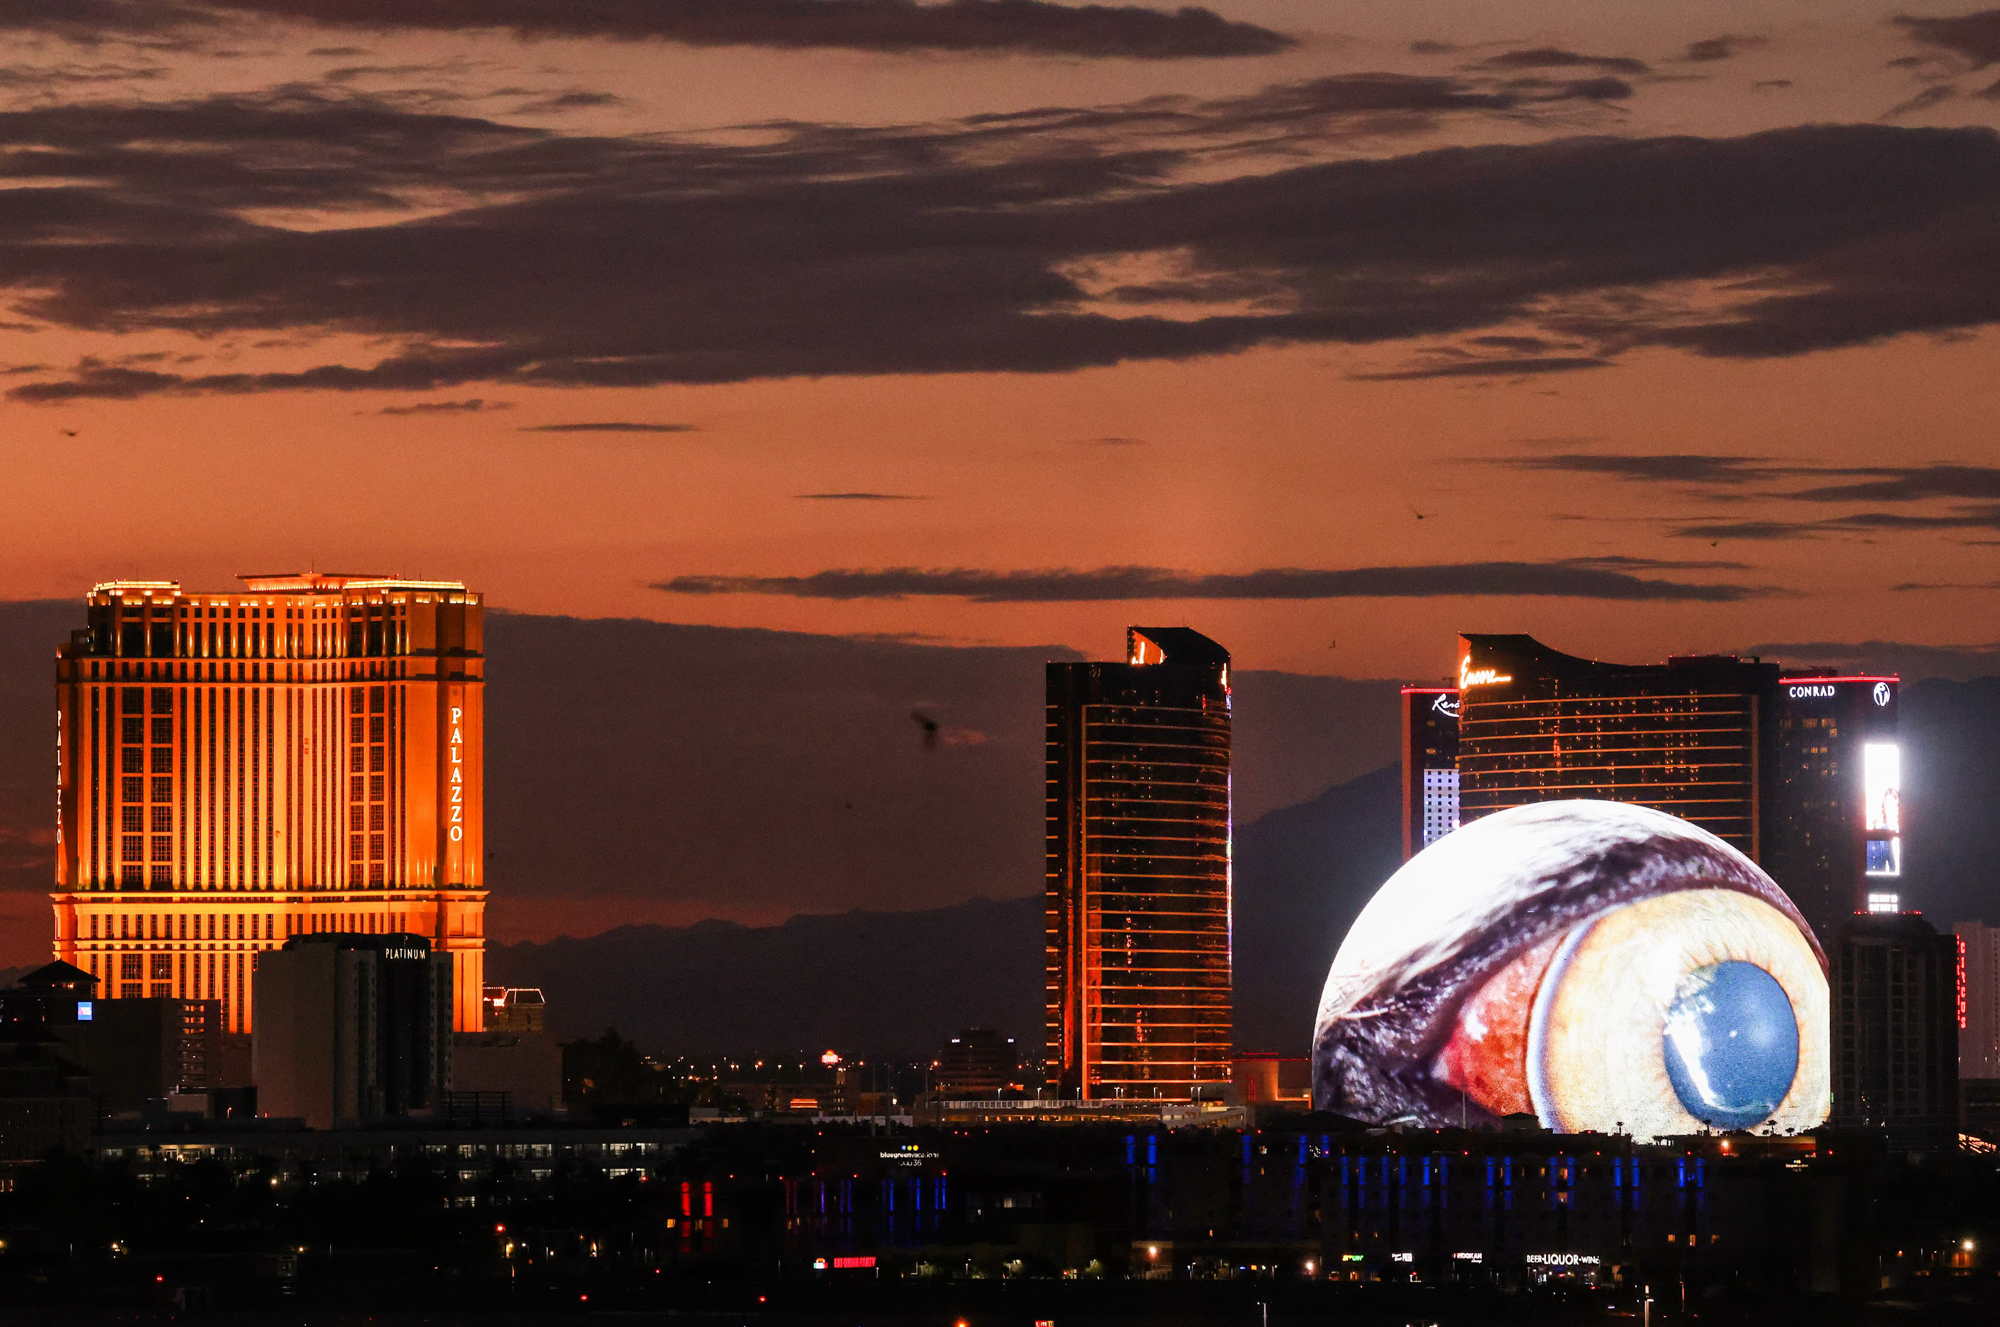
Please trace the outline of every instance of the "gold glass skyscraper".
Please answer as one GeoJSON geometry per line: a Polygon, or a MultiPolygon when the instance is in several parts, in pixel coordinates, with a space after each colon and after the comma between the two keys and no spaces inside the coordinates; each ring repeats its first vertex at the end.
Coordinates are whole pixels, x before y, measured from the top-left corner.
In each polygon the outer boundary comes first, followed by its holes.
{"type": "Polygon", "coordinates": [[[1215,642],[1187,628],[1131,628],[1125,663],[1051,663],[1047,671],[1047,1064],[1049,1086],[1062,1098],[1191,1100],[1197,1088],[1228,1082],[1232,1047],[1231,885],[1231,735],[1229,654],[1215,642]]]}
{"type": "Polygon", "coordinates": [[[315,574],[247,576],[239,593],[185,593],[177,582],[112,581],[92,589],[85,625],[57,652],[58,833],[54,908],[56,956],[98,976],[100,998],[170,997],[220,1000],[226,1031],[249,1032],[254,957],[297,934],[417,932],[455,956],[454,1022],[467,1031],[483,1025],[483,633],[481,596],[456,582],[315,574]]]}

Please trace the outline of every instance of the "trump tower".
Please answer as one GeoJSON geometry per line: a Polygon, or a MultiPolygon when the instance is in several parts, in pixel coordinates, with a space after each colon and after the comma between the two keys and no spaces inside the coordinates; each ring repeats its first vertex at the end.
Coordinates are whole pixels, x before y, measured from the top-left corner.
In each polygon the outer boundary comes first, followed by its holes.
{"type": "Polygon", "coordinates": [[[417,933],[454,958],[453,1021],[460,1030],[480,1029],[483,970],[483,633],[481,596],[457,582],[317,574],[245,576],[240,592],[188,593],[176,582],[118,581],[97,585],[87,600],[87,621],[57,653],[58,829],[54,902],[55,956],[97,976],[100,999],[168,997],[219,1001],[224,1031],[249,1033],[255,957],[297,935],[417,933]]]}

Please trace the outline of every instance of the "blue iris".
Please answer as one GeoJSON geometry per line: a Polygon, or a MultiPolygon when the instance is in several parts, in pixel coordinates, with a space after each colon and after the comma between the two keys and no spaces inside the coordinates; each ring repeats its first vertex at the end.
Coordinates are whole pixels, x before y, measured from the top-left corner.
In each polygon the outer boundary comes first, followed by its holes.
{"type": "Polygon", "coordinates": [[[1664,1032],[1664,1062],[1674,1090],[1689,1113],[1709,1126],[1726,1129],[1749,1128],[1770,1117],[1786,1097],[1798,1069],[1799,1037],[1794,1009],[1782,985],[1766,970],[1746,961],[1728,961],[1691,971],[1679,985],[1667,1013],[1664,1032]]]}

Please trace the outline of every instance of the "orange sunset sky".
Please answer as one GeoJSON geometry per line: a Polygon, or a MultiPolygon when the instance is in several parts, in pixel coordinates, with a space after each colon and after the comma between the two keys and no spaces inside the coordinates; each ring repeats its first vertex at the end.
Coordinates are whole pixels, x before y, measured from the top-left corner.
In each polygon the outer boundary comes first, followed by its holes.
{"type": "Polygon", "coordinates": [[[1188,621],[1228,643],[1244,667],[1363,677],[1436,676],[1458,629],[1529,630],[1577,653],[1637,659],[1751,647],[1823,663],[1886,646],[1987,650],[2000,542],[2000,12],[1858,3],[1407,3],[1229,0],[1205,14],[851,0],[589,1],[31,0],[0,12],[0,531],[0,599],[69,598],[114,575],[222,586],[233,573],[311,566],[465,578],[507,610],[1107,650],[1130,618],[1188,621]]]}

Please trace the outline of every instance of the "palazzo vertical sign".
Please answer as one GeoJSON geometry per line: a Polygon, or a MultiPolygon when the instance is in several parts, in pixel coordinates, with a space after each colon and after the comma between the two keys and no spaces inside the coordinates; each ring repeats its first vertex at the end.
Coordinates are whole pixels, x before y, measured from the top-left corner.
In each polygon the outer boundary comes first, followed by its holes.
{"type": "MultiPolygon", "coordinates": [[[[464,731],[464,710],[461,703],[448,708],[449,719],[447,744],[448,792],[447,808],[448,874],[448,884],[462,884],[462,845],[465,830],[464,731]]],[[[454,698],[462,701],[462,695],[454,698]]]]}

